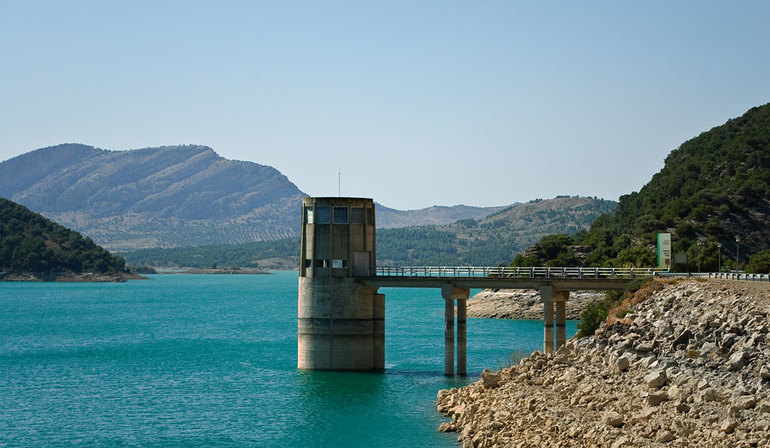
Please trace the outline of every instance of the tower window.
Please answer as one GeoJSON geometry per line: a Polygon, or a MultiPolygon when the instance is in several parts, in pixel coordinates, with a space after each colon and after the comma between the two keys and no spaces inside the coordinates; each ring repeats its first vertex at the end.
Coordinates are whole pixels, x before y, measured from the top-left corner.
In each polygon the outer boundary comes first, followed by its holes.
{"type": "Polygon", "coordinates": [[[364,220],[364,211],[363,207],[354,207],[352,208],[351,209],[351,213],[350,217],[351,219],[351,223],[356,224],[363,224],[364,220]]]}
{"type": "Polygon", "coordinates": [[[317,209],[317,216],[316,216],[318,224],[330,224],[330,207],[326,206],[318,206],[317,209]]]}
{"type": "Polygon", "coordinates": [[[348,207],[333,207],[334,215],[334,224],[348,224],[348,207]]]}

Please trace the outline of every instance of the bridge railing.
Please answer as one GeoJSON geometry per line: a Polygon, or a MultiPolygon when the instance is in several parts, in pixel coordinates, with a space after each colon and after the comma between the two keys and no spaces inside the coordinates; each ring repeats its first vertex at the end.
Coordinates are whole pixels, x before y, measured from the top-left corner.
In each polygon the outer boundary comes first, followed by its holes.
{"type": "Polygon", "coordinates": [[[444,266],[404,267],[379,266],[371,270],[371,275],[378,277],[434,277],[457,278],[551,278],[574,279],[625,279],[641,277],[650,277],[666,271],[661,269],[651,268],[628,268],[564,267],[480,267],[464,266],[448,267],[444,266]]]}

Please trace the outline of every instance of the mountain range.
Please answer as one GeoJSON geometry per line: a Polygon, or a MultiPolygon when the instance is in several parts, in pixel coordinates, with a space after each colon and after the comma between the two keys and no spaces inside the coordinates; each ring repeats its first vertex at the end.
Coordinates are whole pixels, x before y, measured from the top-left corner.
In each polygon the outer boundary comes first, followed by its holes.
{"type": "MultiPolygon", "coordinates": [[[[250,162],[228,160],[218,155],[210,147],[193,145],[156,147],[125,151],[112,151],[79,144],[63,144],[32,151],[0,163],[0,196],[13,200],[63,225],[81,232],[103,246],[113,250],[243,243],[274,240],[296,236],[299,229],[300,198],[307,195],[273,167],[250,162]]],[[[419,210],[400,211],[377,204],[378,227],[391,227],[428,224],[444,224],[467,218],[477,219],[499,210],[503,207],[435,206],[419,210]]]]}
{"type": "Polygon", "coordinates": [[[0,195],[19,203],[59,223],[88,235],[96,242],[110,249],[186,245],[227,240],[235,242],[291,237],[298,224],[297,205],[304,194],[275,168],[254,163],[226,160],[206,146],[174,146],[125,151],[110,151],[79,144],[66,144],[36,150],[0,163],[0,195]]]}

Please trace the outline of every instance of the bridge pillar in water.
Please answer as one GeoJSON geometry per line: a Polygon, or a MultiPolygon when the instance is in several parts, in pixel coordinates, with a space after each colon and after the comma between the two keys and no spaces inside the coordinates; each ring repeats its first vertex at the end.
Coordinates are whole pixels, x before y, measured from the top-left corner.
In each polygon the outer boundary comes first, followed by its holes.
{"type": "Polygon", "coordinates": [[[385,341],[384,316],[385,306],[384,295],[378,293],[376,287],[366,287],[355,281],[355,277],[367,277],[375,266],[375,230],[374,205],[372,199],[331,197],[327,198],[303,198],[298,300],[298,368],[314,370],[383,370],[385,361],[384,346],[385,341]]]}
{"type": "Polygon", "coordinates": [[[540,287],[540,294],[544,307],[544,353],[549,354],[554,354],[554,334],[556,337],[556,351],[566,343],[566,302],[569,296],[569,291],[556,290],[554,287],[549,285],[540,287]]]}
{"type": "Polygon", "coordinates": [[[446,284],[442,286],[442,296],[445,302],[445,360],[444,373],[448,376],[453,376],[455,372],[454,365],[455,339],[455,300],[457,305],[457,374],[463,376],[467,375],[466,360],[467,358],[466,353],[467,342],[466,331],[466,306],[470,291],[468,288],[458,288],[451,284],[446,284]]]}

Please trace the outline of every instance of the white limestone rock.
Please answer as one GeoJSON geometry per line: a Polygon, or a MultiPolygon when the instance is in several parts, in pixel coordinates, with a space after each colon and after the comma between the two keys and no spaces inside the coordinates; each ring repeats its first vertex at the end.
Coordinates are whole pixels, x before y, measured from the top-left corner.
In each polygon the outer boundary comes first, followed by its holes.
{"type": "Polygon", "coordinates": [[[647,387],[653,389],[658,389],[664,385],[667,380],[667,376],[665,370],[659,370],[648,373],[643,380],[647,387]]]}

